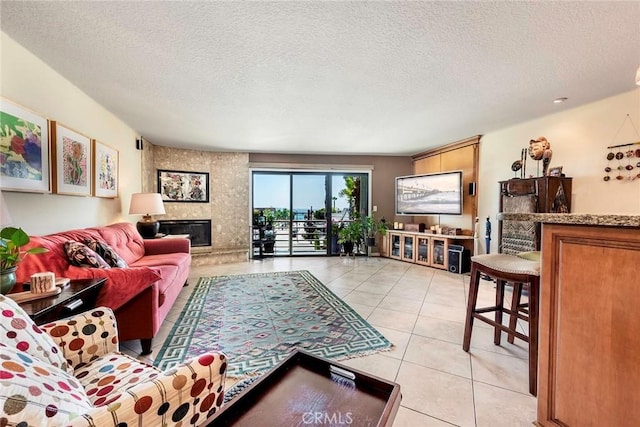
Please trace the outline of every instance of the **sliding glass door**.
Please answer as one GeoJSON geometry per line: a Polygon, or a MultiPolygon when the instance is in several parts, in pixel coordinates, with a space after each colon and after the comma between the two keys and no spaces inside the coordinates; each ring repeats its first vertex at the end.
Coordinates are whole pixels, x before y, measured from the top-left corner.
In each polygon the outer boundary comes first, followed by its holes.
{"type": "Polygon", "coordinates": [[[361,213],[368,213],[368,174],[356,173],[316,172],[254,171],[252,175],[254,226],[258,226],[258,218],[264,218],[262,226],[269,228],[269,234],[274,236],[275,243],[273,252],[275,256],[312,255],[338,254],[337,235],[339,228],[352,221],[361,213]]]}

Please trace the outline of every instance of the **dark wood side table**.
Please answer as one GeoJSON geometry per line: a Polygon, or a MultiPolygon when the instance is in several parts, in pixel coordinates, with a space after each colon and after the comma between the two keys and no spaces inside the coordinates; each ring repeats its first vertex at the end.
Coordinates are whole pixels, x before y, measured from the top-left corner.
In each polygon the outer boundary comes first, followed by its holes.
{"type": "MultiPolygon", "coordinates": [[[[39,325],[47,323],[80,313],[94,308],[97,297],[101,288],[107,280],[106,278],[99,278],[97,279],[87,279],[71,280],[69,284],[63,287],[60,294],[31,301],[20,303],[21,308],[39,325]]],[[[20,289],[19,284],[13,288],[20,289]]]]}
{"type": "Polygon", "coordinates": [[[251,427],[261,425],[297,426],[314,425],[338,425],[391,427],[401,402],[400,385],[311,354],[301,350],[296,350],[270,371],[263,375],[208,420],[207,427],[251,427]]]}

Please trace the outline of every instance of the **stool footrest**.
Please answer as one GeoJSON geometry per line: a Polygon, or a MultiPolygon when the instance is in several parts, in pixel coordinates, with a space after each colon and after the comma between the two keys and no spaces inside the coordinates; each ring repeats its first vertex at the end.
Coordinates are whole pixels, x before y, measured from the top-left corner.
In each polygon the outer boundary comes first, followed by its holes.
{"type": "Polygon", "coordinates": [[[506,314],[510,314],[508,315],[513,316],[525,321],[528,321],[529,317],[525,314],[528,314],[528,311],[524,314],[520,311],[516,311],[508,309],[503,307],[501,308],[497,306],[490,307],[485,307],[474,309],[472,313],[485,313],[490,312],[501,311],[506,314]]]}
{"type": "Polygon", "coordinates": [[[473,317],[484,322],[489,324],[497,328],[526,342],[529,342],[529,337],[519,332],[512,330],[508,326],[500,324],[486,317],[476,313],[472,313],[473,317]]]}

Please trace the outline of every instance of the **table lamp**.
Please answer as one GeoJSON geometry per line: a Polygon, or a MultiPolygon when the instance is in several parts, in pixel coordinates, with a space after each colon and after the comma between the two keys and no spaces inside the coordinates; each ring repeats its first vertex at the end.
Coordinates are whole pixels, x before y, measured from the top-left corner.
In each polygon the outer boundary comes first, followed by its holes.
{"type": "Polygon", "coordinates": [[[138,231],[143,238],[149,239],[153,238],[158,234],[160,225],[158,221],[151,218],[151,215],[166,214],[161,196],[159,193],[134,193],[132,195],[129,214],[142,214],[143,216],[141,220],[137,222],[136,226],[138,231]]]}

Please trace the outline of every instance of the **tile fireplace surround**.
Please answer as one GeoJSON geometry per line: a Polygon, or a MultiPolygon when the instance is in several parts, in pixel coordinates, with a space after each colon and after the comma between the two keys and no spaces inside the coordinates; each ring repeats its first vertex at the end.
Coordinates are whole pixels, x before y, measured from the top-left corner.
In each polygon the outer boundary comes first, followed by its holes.
{"type": "Polygon", "coordinates": [[[192,266],[207,265],[214,265],[247,260],[250,246],[250,225],[249,157],[247,153],[224,153],[179,149],[154,145],[150,143],[144,143],[142,166],[142,191],[153,192],[157,191],[157,170],[174,170],[204,172],[210,173],[210,201],[206,203],[164,203],[166,214],[162,220],[185,220],[197,218],[211,220],[211,244],[207,246],[196,246],[191,248],[192,256],[192,266]]]}

